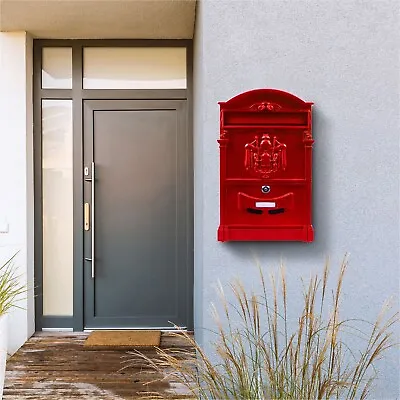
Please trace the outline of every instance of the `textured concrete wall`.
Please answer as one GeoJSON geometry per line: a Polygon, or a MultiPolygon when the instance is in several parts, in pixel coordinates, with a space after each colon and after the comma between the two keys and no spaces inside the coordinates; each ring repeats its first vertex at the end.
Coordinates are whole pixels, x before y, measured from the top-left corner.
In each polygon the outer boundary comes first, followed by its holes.
{"type": "MultiPolygon", "coordinates": [[[[398,306],[399,280],[399,58],[399,6],[396,0],[368,1],[318,1],[314,0],[226,1],[203,0],[198,4],[195,33],[195,196],[196,235],[195,239],[196,269],[196,325],[198,338],[207,346],[212,335],[203,328],[212,326],[209,308],[211,302],[216,301],[215,286],[218,280],[224,285],[234,277],[240,277],[247,286],[257,286],[257,270],[251,252],[255,253],[267,273],[276,271],[281,259],[286,263],[290,302],[289,307],[295,307],[301,299],[299,279],[321,271],[326,256],[330,256],[334,273],[345,253],[350,251],[350,266],[344,286],[343,315],[371,319],[375,317],[385,299],[394,294],[398,306]],[[219,165],[217,144],[219,115],[218,101],[225,101],[243,91],[262,87],[277,88],[291,92],[304,100],[315,102],[314,113],[314,214],[315,242],[311,244],[295,243],[217,243],[216,238],[219,216],[219,165]]],[[[394,351],[378,366],[383,378],[377,383],[376,398],[393,399],[399,397],[399,353],[394,351]]]]}
{"type": "Polygon", "coordinates": [[[0,33],[0,40],[0,213],[0,265],[14,253],[20,251],[15,261],[20,281],[30,289],[27,294],[18,304],[21,308],[11,310],[9,322],[9,353],[15,352],[34,331],[33,262],[33,150],[32,117],[33,113],[32,100],[32,39],[24,32],[16,33],[0,33]]]}

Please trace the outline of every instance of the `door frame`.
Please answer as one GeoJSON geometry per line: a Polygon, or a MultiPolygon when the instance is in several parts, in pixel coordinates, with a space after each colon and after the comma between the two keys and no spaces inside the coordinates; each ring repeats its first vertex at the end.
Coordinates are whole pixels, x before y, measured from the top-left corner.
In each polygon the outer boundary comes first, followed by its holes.
{"type": "Polygon", "coordinates": [[[35,323],[36,331],[40,331],[44,328],[71,328],[75,331],[82,331],[84,327],[84,283],[83,279],[84,259],[83,193],[83,100],[187,100],[187,125],[188,145],[187,149],[188,169],[188,197],[190,201],[188,215],[188,237],[187,259],[191,262],[188,266],[188,287],[187,300],[188,330],[193,330],[194,248],[194,198],[193,175],[193,40],[173,40],[99,39],[93,40],[35,39],[33,49],[34,54],[33,83],[33,99],[34,121],[33,127],[34,143],[34,249],[35,323]],[[46,99],[72,100],[73,126],[73,261],[73,316],[43,316],[43,267],[42,184],[42,127],[41,102],[46,99]],[[186,47],[187,89],[83,89],[83,47],[186,47]],[[42,51],[43,47],[72,47],[72,89],[41,89],[42,51]]]}

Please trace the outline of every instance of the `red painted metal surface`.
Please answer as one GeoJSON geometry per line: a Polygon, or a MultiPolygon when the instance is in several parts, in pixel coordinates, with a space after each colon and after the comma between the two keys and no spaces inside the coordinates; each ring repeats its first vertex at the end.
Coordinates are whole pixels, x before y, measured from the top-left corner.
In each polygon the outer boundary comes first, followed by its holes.
{"type": "Polygon", "coordinates": [[[312,135],[312,103],[304,101],[290,93],[273,89],[257,89],[240,94],[226,102],[220,102],[220,137],[218,141],[220,148],[220,223],[218,234],[218,241],[297,241],[312,242],[314,238],[312,223],[312,146],[314,141],[312,135]]]}

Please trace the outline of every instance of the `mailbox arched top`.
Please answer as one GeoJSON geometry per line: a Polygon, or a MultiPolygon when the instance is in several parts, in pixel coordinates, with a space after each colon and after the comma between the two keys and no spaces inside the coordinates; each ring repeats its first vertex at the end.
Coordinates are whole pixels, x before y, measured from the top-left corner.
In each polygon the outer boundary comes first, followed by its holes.
{"type": "Polygon", "coordinates": [[[299,110],[310,109],[313,103],[304,101],[298,97],[290,93],[281,90],[265,88],[266,89],[256,89],[244,92],[236,96],[225,102],[219,102],[222,109],[248,109],[256,111],[268,111],[299,110]]]}

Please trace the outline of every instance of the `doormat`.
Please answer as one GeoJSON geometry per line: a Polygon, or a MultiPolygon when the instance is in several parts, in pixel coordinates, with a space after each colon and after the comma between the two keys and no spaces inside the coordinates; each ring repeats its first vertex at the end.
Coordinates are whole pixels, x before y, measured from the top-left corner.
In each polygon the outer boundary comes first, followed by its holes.
{"type": "Polygon", "coordinates": [[[88,348],[113,348],[118,347],[127,348],[160,346],[161,336],[161,331],[130,330],[128,331],[95,331],[91,333],[85,341],[84,346],[88,348]]]}

